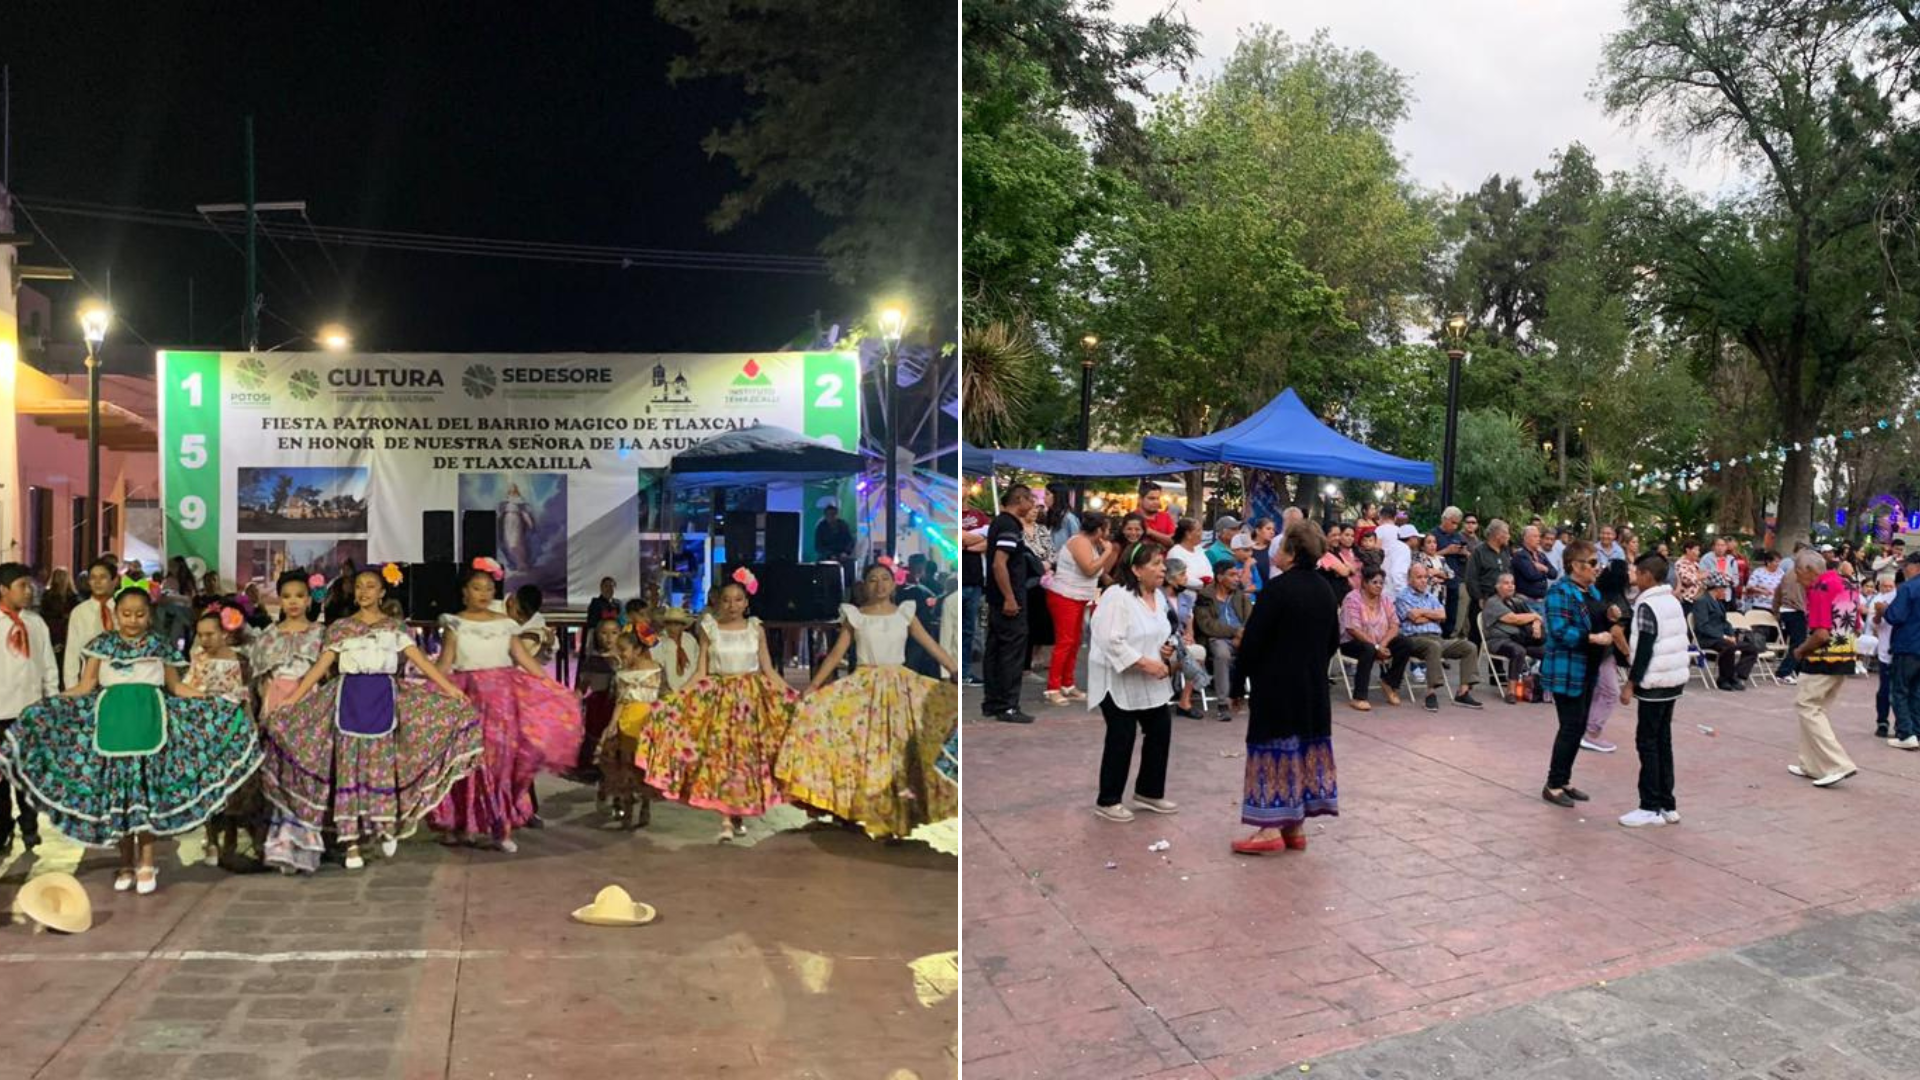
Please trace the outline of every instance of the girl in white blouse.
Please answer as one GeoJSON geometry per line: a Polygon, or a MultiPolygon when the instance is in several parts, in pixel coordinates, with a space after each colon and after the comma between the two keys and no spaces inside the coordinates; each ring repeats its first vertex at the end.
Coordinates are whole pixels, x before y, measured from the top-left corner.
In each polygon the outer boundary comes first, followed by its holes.
{"type": "Polygon", "coordinates": [[[1132,821],[1134,811],[1122,804],[1137,728],[1143,733],[1140,765],[1134,784],[1134,808],[1165,814],[1177,813],[1178,805],[1163,796],[1171,732],[1171,666],[1177,657],[1164,593],[1165,567],[1163,551],[1157,544],[1142,542],[1123,550],[1115,571],[1116,583],[1100,597],[1091,623],[1089,653],[1089,708],[1099,708],[1106,722],[1106,734],[1095,813],[1109,821],[1132,821]]]}

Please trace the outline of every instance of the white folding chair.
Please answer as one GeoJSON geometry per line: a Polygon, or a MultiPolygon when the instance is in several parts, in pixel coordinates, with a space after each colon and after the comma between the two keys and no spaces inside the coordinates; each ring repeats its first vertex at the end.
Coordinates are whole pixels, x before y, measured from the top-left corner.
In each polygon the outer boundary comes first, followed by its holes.
{"type": "Polygon", "coordinates": [[[1774,613],[1763,609],[1756,609],[1747,613],[1747,624],[1761,643],[1761,656],[1755,670],[1764,668],[1766,677],[1778,685],[1780,681],[1777,671],[1779,663],[1785,659],[1788,652],[1784,639],[1784,633],[1774,613]]]}
{"type": "Polygon", "coordinates": [[[1708,689],[1717,690],[1717,670],[1711,678],[1708,672],[1709,660],[1717,662],[1719,650],[1706,650],[1699,644],[1691,615],[1686,620],[1689,661],[1695,672],[1700,676],[1703,686],[1708,689]]]}
{"type": "Polygon", "coordinates": [[[1343,653],[1337,651],[1333,654],[1332,666],[1337,669],[1344,684],[1347,697],[1350,702],[1354,700],[1353,681],[1357,674],[1357,662],[1343,653]]]}

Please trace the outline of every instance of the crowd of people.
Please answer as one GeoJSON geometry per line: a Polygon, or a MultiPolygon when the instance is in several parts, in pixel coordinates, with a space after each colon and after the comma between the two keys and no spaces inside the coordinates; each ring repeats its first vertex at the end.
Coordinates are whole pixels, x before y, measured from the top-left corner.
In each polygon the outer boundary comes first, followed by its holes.
{"type": "Polygon", "coordinates": [[[157,887],[156,841],[206,828],[208,859],[230,870],[314,873],[329,856],[358,871],[372,847],[388,858],[424,823],[443,843],[515,853],[519,830],[541,827],[533,782],[543,772],[596,786],[599,804],[620,828],[644,827],[656,798],[716,813],[723,843],[744,833],[744,820],[783,802],[892,841],[957,815],[957,702],[938,677],[959,668],[902,590],[908,575],[890,564],[869,566],[840,616],[839,639],[805,691],[789,686],[750,607],[759,584],[747,569],[734,570],[703,613],[615,597],[610,579],[589,611],[592,642],[572,688],[549,674],[553,637],[538,589],[527,585],[504,596],[505,573],[493,559],[477,559],[461,573],[462,609],[428,624],[410,623],[393,591],[405,580],[403,567],[347,568],[334,581],[293,568],[272,585],[222,593],[213,574],[194,580],[183,560],[157,581],[105,554],[88,568],[82,596],[62,569],[41,582],[21,563],[0,565],[0,855],[41,845],[43,820],[71,841],[120,852],[113,889],[148,894],[157,887]],[[910,664],[909,644],[934,664],[930,674],[910,664]]]}
{"type": "Polygon", "coordinates": [[[1506,703],[1552,703],[1558,723],[1540,796],[1562,808],[1589,800],[1571,780],[1580,752],[1614,753],[1606,728],[1616,708],[1637,707],[1634,746],[1642,764],[1638,805],[1619,819],[1627,827],[1677,824],[1671,738],[1674,705],[1693,677],[1729,694],[1749,691],[1761,680],[1793,686],[1801,740],[1789,772],[1819,787],[1832,787],[1856,773],[1829,712],[1847,676],[1878,673],[1874,734],[1899,750],[1920,750],[1920,551],[1909,557],[1900,538],[1871,547],[1798,545],[1787,553],[1718,536],[1647,543],[1628,525],[1601,525],[1588,537],[1535,519],[1515,524],[1446,507],[1431,530],[1414,525],[1407,511],[1367,504],[1354,520],[1316,524],[1289,508],[1278,522],[1219,514],[1208,531],[1164,508],[1157,485],[1143,486],[1137,510],[1119,515],[1073,511],[1063,484],[1040,491],[1015,483],[1000,493],[1000,514],[965,535],[963,577],[971,635],[963,662],[968,682],[983,685],[982,717],[1015,725],[1034,721],[1020,699],[1025,675],[1045,671],[1045,703],[1099,710],[1107,728],[1094,812],[1112,821],[1179,810],[1165,788],[1174,717],[1248,718],[1245,823],[1257,830],[1234,850],[1252,852],[1304,846],[1304,818],[1338,812],[1330,717],[1336,689],[1344,682],[1348,709],[1371,713],[1375,681],[1386,706],[1483,708],[1475,692],[1491,678],[1506,703]],[[1137,741],[1140,747],[1131,803],[1124,797],[1137,741]],[[1033,660],[1047,642],[1054,646],[1042,669],[1033,660]]]}

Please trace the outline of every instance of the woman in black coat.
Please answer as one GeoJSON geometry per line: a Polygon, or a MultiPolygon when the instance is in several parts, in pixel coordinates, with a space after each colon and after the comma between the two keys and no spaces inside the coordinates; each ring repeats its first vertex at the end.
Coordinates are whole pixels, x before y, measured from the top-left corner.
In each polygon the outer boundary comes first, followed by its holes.
{"type": "Polygon", "coordinates": [[[1318,524],[1300,520],[1286,530],[1275,565],[1276,575],[1261,591],[1242,638],[1240,669],[1252,673],[1242,821],[1258,830],[1249,838],[1232,843],[1235,853],[1255,853],[1307,847],[1303,824],[1307,817],[1338,814],[1337,780],[1331,740],[1331,709],[1328,669],[1339,639],[1338,611],[1331,588],[1321,576],[1310,571],[1324,554],[1324,536],[1318,524]]]}

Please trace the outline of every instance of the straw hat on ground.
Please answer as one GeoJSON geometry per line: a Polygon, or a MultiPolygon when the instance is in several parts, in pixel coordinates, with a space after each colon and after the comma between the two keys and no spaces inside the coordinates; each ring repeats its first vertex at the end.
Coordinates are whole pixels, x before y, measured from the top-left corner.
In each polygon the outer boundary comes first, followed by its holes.
{"type": "Polygon", "coordinates": [[[591,905],[577,909],[570,914],[574,920],[591,925],[606,926],[635,926],[647,924],[656,918],[657,912],[652,906],[634,901],[624,888],[617,885],[610,885],[599,891],[591,905]]]}
{"type": "Polygon", "coordinates": [[[84,888],[72,875],[64,873],[49,873],[32,878],[21,888],[16,899],[19,909],[34,921],[50,929],[69,934],[80,934],[91,928],[93,917],[90,900],[84,888]]]}

